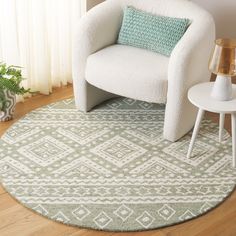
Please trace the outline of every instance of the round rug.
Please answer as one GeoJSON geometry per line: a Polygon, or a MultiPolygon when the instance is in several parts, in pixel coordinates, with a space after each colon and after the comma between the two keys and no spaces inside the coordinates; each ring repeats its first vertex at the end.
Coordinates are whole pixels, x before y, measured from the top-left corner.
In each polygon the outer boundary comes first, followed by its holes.
{"type": "Polygon", "coordinates": [[[174,144],[162,138],[164,111],[164,105],[156,105],[125,98],[118,98],[104,103],[86,114],[76,110],[73,99],[64,100],[33,111],[17,122],[2,136],[0,143],[0,174],[3,185],[10,194],[25,206],[49,218],[66,224],[102,230],[123,231],[134,231],[152,229],[174,224],[194,218],[212,209],[226,198],[234,189],[236,178],[236,172],[231,166],[231,140],[229,135],[225,132],[223,144],[218,142],[218,126],[207,119],[203,121],[193,152],[193,158],[187,160],[186,155],[191,135],[190,133],[174,144]]]}

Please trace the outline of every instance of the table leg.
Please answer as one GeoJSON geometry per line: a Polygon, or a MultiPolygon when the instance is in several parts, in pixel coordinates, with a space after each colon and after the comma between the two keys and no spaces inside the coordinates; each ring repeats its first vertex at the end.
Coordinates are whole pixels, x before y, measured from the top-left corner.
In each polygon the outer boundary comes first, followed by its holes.
{"type": "Polygon", "coordinates": [[[224,113],[220,113],[219,129],[219,142],[222,142],[223,138],[224,125],[225,119],[225,114],[224,113]]]}
{"type": "Polygon", "coordinates": [[[232,113],[231,115],[232,129],[231,127],[232,135],[232,153],[233,163],[233,167],[236,167],[236,113],[232,113]]]}
{"type": "Polygon", "coordinates": [[[193,149],[193,146],[195,142],[200,126],[202,119],[204,115],[204,111],[203,109],[199,109],[196,120],[194,128],[192,135],[192,136],[189,147],[187,155],[187,158],[190,158],[191,157],[191,153],[193,149]]]}

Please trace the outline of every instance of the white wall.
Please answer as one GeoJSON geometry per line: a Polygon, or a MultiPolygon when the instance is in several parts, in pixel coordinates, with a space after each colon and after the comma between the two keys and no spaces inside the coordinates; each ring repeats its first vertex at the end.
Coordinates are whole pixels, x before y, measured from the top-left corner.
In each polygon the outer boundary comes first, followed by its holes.
{"type": "Polygon", "coordinates": [[[104,1],[105,0],[87,0],[87,11],[93,7],[94,6],[104,1]]]}
{"type": "Polygon", "coordinates": [[[81,12],[83,16],[88,10],[89,10],[96,5],[104,1],[105,0],[80,0],[81,2],[81,12]]]}
{"type": "Polygon", "coordinates": [[[206,9],[212,14],[214,18],[216,23],[216,27],[217,37],[228,38],[236,38],[236,0],[192,0],[192,1],[197,3],[202,6],[206,9]]]}

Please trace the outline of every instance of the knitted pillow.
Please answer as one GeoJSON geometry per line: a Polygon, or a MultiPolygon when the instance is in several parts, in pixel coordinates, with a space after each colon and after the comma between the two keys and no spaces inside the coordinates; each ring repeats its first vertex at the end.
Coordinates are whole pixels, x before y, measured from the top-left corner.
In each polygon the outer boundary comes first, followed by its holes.
{"type": "Polygon", "coordinates": [[[122,25],[119,34],[118,40],[118,44],[128,45],[141,48],[147,49],[164,55],[169,56],[174,48],[185,32],[188,26],[190,21],[187,19],[179,18],[175,18],[158,15],[153,15],[134,8],[129,6],[125,9],[124,14],[122,25]]]}

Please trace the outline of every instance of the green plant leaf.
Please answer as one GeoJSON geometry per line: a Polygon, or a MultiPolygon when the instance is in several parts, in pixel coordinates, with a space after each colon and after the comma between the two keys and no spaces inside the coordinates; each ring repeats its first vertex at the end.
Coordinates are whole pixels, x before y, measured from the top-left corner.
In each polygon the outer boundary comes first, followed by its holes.
{"type": "Polygon", "coordinates": [[[22,95],[26,93],[33,93],[30,89],[26,89],[22,86],[20,85],[21,83],[25,78],[22,77],[21,69],[22,67],[13,65],[7,66],[6,63],[0,62],[0,89],[6,89],[17,95],[22,95]]]}

